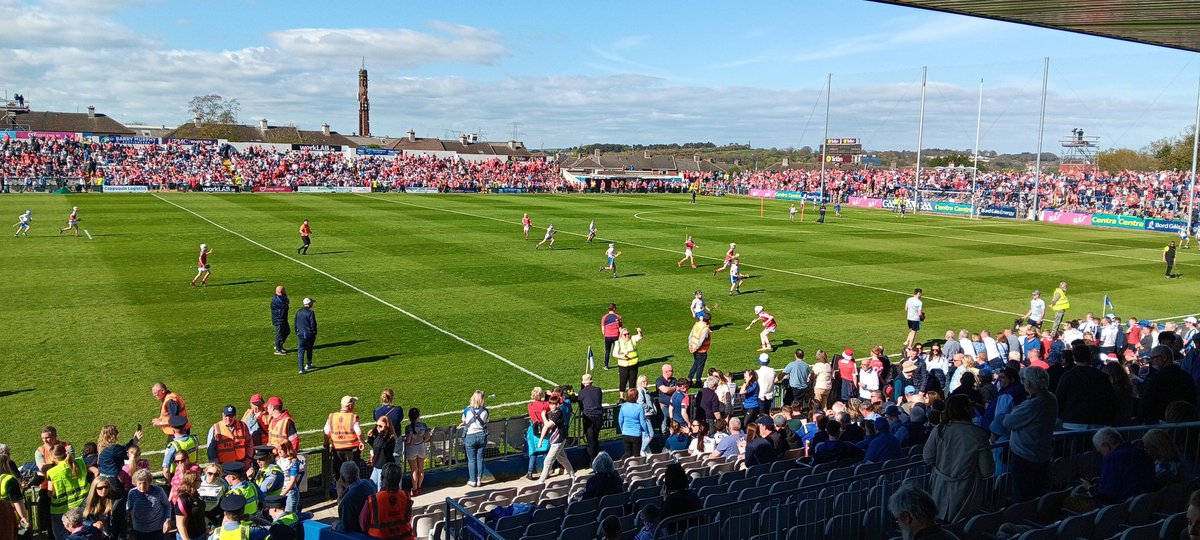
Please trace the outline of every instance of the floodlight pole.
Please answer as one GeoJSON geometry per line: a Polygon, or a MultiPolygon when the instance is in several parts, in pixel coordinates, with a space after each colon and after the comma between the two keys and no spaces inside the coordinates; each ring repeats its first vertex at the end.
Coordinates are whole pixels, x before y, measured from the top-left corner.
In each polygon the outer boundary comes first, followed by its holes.
{"type": "Polygon", "coordinates": [[[1037,153],[1035,163],[1036,172],[1035,175],[1035,186],[1033,204],[1033,221],[1039,220],[1039,201],[1041,170],[1041,159],[1044,131],[1044,124],[1048,77],[1049,57],[1045,57],[1044,62],[1043,83],[1041,99],[1041,110],[1040,114],[1037,153]]]}
{"type": "Polygon", "coordinates": [[[1191,178],[1189,184],[1189,195],[1187,225],[1187,231],[1190,235],[1193,225],[1193,217],[1195,193],[1195,186],[1197,171],[1197,164],[1198,150],[1200,150],[1200,83],[1198,83],[1198,92],[1195,122],[1193,128],[1193,150],[1192,157],[1191,178]]]}
{"type": "Polygon", "coordinates": [[[980,130],[984,81],[981,77],[979,92],[977,115],[977,124],[973,164],[973,172],[971,190],[972,214],[972,218],[977,218],[979,213],[977,206],[977,200],[976,185],[978,172],[979,152],[980,130]]]}
{"type": "Polygon", "coordinates": [[[819,193],[821,202],[824,202],[825,188],[825,175],[828,135],[830,107],[830,94],[832,73],[827,73],[827,82],[826,95],[827,99],[825,117],[824,134],[824,138],[822,142],[820,182],[819,193]]]}
{"type": "Polygon", "coordinates": [[[921,160],[923,141],[923,126],[925,102],[927,74],[927,66],[923,66],[922,71],[921,93],[917,148],[916,165],[916,174],[913,186],[913,192],[914,214],[920,207],[919,186],[921,171],[921,160]]]}

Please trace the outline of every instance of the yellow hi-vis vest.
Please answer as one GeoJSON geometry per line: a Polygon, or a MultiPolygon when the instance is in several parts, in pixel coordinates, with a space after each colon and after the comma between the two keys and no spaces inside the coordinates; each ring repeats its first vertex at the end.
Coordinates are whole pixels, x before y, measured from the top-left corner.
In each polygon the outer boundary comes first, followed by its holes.
{"type": "Polygon", "coordinates": [[[1053,295],[1059,298],[1054,304],[1050,306],[1052,310],[1059,311],[1063,311],[1070,308],[1070,303],[1065,291],[1060,288],[1056,288],[1053,295]]]}
{"type": "Polygon", "coordinates": [[[54,491],[51,501],[51,514],[56,515],[64,514],[68,509],[82,506],[85,502],[89,486],[87,479],[87,467],[82,458],[76,458],[75,462],[77,467],[78,475],[71,473],[70,462],[64,461],[50,469],[47,473],[48,480],[53,487],[54,491]]]}
{"type": "Polygon", "coordinates": [[[625,359],[617,358],[618,367],[629,367],[636,366],[638,362],[637,344],[632,339],[626,340],[619,339],[614,345],[614,353],[628,357],[625,359]]]}

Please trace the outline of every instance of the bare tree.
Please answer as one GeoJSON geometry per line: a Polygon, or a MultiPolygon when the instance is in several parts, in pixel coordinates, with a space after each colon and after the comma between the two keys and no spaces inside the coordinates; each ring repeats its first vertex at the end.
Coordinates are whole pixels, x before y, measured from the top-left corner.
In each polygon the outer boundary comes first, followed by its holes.
{"type": "Polygon", "coordinates": [[[198,115],[203,123],[211,123],[232,124],[237,123],[237,119],[241,106],[237,99],[226,100],[216,93],[194,97],[189,101],[188,110],[193,116],[198,115]]]}

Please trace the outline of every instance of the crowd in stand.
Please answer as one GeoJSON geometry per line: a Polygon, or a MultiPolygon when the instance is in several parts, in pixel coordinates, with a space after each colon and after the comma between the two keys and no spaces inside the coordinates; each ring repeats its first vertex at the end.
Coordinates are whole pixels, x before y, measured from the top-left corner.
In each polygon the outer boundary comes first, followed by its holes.
{"type": "MultiPolygon", "coordinates": [[[[1122,214],[1169,219],[1184,219],[1186,215],[1189,173],[1172,171],[1144,172],[1126,171],[1115,174],[1080,175],[1044,173],[1039,180],[1034,172],[987,172],[975,177],[970,169],[923,169],[918,183],[915,169],[827,169],[824,173],[824,192],[837,194],[843,198],[853,196],[890,199],[895,197],[968,203],[972,202],[972,181],[981,204],[1026,208],[1031,206],[1035,187],[1040,199],[1038,207],[1070,212],[1093,212],[1122,214]]],[[[736,175],[731,181],[740,189],[764,189],[821,192],[822,174],[820,170],[786,169],[781,171],[746,172],[736,175]]]]}

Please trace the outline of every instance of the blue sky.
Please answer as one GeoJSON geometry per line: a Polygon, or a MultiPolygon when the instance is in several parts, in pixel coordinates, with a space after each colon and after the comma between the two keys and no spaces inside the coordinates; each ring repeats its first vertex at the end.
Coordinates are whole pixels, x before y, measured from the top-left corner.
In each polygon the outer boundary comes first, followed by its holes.
{"type": "Polygon", "coordinates": [[[914,149],[916,142],[921,66],[929,66],[924,146],[969,149],[973,144],[979,79],[985,79],[982,147],[1009,153],[1035,149],[1043,56],[1051,57],[1045,149],[1057,152],[1057,140],[1076,126],[1101,137],[1101,146],[1139,148],[1160,137],[1180,134],[1193,120],[1200,63],[1194,53],[860,1],[726,3],[710,2],[511,3],[243,1],[184,2],[163,0],[0,0],[0,16],[11,22],[0,38],[0,87],[24,94],[38,110],[80,110],[90,104],[124,122],[176,125],[187,120],[186,104],[192,96],[214,92],[241,101],[243,124],[261,119],[317,130],[323,122],[346,135],[357,129],[356,77],[363,56],[371,73],[372,134],[438,136],[481,131],[486,139],[507,140],[515,129],[530,147],[560,147],[591,143],[747,142],[760,147],[816,146],[822,137],[825,74],[834,73],[829,136],[861,138],[870,149],[914,149]]]}

